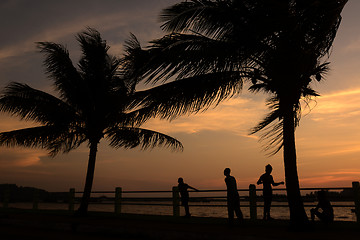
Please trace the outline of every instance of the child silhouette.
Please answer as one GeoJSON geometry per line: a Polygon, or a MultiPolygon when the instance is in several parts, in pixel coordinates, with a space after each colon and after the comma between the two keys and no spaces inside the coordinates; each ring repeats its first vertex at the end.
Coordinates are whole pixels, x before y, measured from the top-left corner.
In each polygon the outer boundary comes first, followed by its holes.
{"type": "Polygon", "coordinates": [[[265,173],[261,175],[258,181],[257,182],[258,186],[259,184],[263,184],[263,188],[264,208],[264,214],[263,219],[266,220],[271,220],[270,211],[272,199],[272,186],[277,186],[284,183],[283,181],[278,183],[275,183],[271,174],[272,170],[272,167],[269,163],[265,168],[265,173]]]}

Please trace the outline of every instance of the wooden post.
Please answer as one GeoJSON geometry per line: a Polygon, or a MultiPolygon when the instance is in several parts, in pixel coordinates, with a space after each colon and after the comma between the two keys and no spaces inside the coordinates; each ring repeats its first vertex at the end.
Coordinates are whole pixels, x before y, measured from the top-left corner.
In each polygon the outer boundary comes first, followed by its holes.
{"type": "Polygon", "coordinates": [[[357,222],[360,223],[360,187],[359,182],[352,182],[352,184],[354,195],[355,211],[357,222]]]}
{"type": "Polygon", "coordinates": [[[33,193],[33,210],[36,211],[38,210],[39,197],[39,193],[38,189],[35,189],[33,193]]]}
{"type": "Polygon", "coordinates": [[[120,187],[116,187],[115,190],[115,204],[114,208],[115,206],[114,212],[115,210],[115,214],[121,214],[121,206],[122,192],[122,188],[120,187]]]}
{"type": "Polygon", "coordinates": [[[74,212],[74,208],[75,196],[75,188],[70,188],[69,193],[69,212],[72,213],[74,212]]]}
{"type": "Polygon", "coordinates": [[[180,203],[179,190],[177,186],[174,186],[172,189],[173,206],[173,216],[178,217],[180,216],[180,203]]]}
{"type": "Polygon", "coordinates": [[[5,188],[4,190],[3,201],[3,208],[6,209],[9,207],[10,196],[10,192],[9,188],[5,188]]]}
{"type": "Polygon", "coordinates": [[[254,221],[257,219],[257,206],[256,197],[257,199],[256,192],[256,186],[254,184],[250,184],[249,187],[249,195],[250,213],[250,218],[253,222],[254,221]]]}

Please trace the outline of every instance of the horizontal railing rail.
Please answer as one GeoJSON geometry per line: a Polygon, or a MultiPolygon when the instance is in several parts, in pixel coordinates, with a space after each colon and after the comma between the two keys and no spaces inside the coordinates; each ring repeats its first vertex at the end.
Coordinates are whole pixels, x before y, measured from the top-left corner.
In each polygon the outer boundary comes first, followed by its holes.
{"type": "MultiPolygon", "coordinates": [[[[123,191],[121,187],[117,187],[114,191],[92,191],[92,194],[110,194],[114,197],[102,196],[96,198],[92,198],[92,203],[108,205],[114,205],[114,212],[117,214],[121,214],[122,210],[122,205],[144,206],[172,206],[173,210],[173,216],[180,216],[180,197],[178,187],[173,187],[172,190],[151,190],[123,191]],[[165,196],[133,197],[123,197],[128,194],[172,194],[172,196],[164,197],[165,196]]],[[[300,191],[315,191],[319,190],[332,191],[352,191],[352,197],[346,199],[352,199],[353,203],[352,205],[340,204],[332,204],[334,208],[344,207],[352,209],[356,216],[356,221],[360,223],[360,189],[359,182],[353,182],[351,187],[321,187],[301,188],[300,191]]],[[[262,199],[262,195],[257,195],[257,192],[263,191],[263,188],[257,189],[255,185],[251,184],[248,189],[238,189],[238,192],[248,192],[248,195],[239,195],[242,202],[246,201],[249,203],[240,205],[246,208],[250,208],[250,220],[257,220],[257,207],[265,207],[261,204],[258,204],[258,200],[262,199]]],[[[216,201],[220,202],[221,201],[226,202],[226,196],[220,196],[213,194],[209,196],[201,196],[191,197],[189,206],[196,207],[226,207],[226,204],[217,204],[216,201]],[[200,204],[197,202],[207,202],[207,204],[200,204]],[[212,202],[214,204],[209,204],[208,202],[212,202]]],[[[51,192],[54,194],[62,195],[62,197],[68,194],[68,199],[66,201],[70,212],[74,212],[74,205],[78,203],[79,197],[75,197],[76,194],[82,194],[82,191],[76,191],[72,187],[69,192],[51,192]]],[[[197,191],[190,190],[189,192],[198,194],[211,193],[225,193],[226,189],[210,189],[197,191]]],[[[40,200],[38,191],[34,191],[32,210],[38,210],[40,200]]],[[[10,193],[8,190],[3,193],[3,208],[5,209],[9,207],[10,193]]],[[[288,207],[287,203],[282,205],[281,202],[285,202],[283,198],[282,200],[277,202],[281,204],[272,204],[272,208],[288,207]]],[[[316,204],[314,200],[312,203],[304,202],[304,207],[314,207],[316,204]]],[[[276,192],[286,191],[286,188],[277,188],[272,190],[276,192]]],[[[281,200],[281,196],[286,196],[284,195],[275,195],[281,200]]],[[[55,204],[58,202],[52,202],[55,204]]]]}

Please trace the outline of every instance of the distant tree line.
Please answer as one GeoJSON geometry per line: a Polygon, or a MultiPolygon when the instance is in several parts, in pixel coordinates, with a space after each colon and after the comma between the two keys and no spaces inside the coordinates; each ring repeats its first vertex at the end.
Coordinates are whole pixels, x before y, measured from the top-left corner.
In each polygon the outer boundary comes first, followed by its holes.
{"type": "Polygon", "coordinates": [[[0,200],[3,202],[7,191],[9,195],[9,202],[32,202],[34,198],[34,195],[37,194],[39,200],[43,202],[68,202],[69,196],[70,195],[66,192],[49,192],[45,190],[32,187],[28,187],[18,186],[15,184],[0,184],[0,200]]]}

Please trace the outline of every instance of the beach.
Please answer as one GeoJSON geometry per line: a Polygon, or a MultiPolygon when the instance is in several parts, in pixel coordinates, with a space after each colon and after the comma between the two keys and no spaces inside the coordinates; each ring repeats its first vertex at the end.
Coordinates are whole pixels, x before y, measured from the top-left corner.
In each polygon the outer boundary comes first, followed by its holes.
{"type": "Polygon", "coordinates": [[[193,217],[189,219],[181,217],[128,214],[123,214],[119,216],[107,213],[98,213],[90,212],[87,217],[76,217],[59,211],[57,212],[41,211],[36,213],[29,211],[9,211],[1,213],[0,224],[1,239],[85,239],[118,239],[122,240],[133,239],[189,239],[202,239],[206,240],[235,239],[255,240],[259,239],[314,239],[318,240],[347,239],[345,240],[359,239],[360,233],[360,224],[353,222],[334,222],[333,224],[325,225],[319,222],[315,222],[302,229],[295,229],[290,226],[289,221],[283,220],[264,221],[260,220],[253,222],[246,220],[242,223],[238,223],[232,227],[228,227],[226,219],[220,218],[209,218],[193,217]]]}

